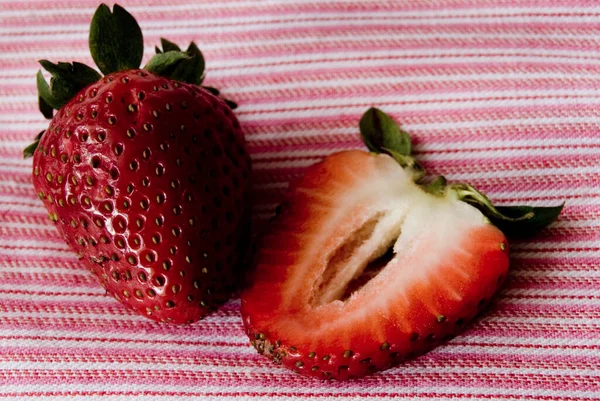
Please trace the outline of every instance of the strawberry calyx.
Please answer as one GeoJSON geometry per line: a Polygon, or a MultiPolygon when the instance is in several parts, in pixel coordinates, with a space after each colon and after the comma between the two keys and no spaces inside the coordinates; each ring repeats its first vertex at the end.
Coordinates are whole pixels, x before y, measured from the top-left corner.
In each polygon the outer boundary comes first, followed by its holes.
{"type": "Polygon", "coordinates": [[[205,73],[205,60],[200,50],[194,42],[191,42],[186,51],[182,51],[178,45],[164,38],[161,38],[162,50],[157,46],[155,47],[156,55],[146,65],[144,69],[157,75],[167,76],[173,79],[197,85],[200,85],[204,79],[205,73]]]}
{"type": "Polygon", "coordinates": [[[553,222],[562,211],[564,204],[550,207],[537,207],[521,205],[517,206],[494,206],[491,200],[483,193],[467,183],[458,183],[448,184],[446,178],[442,176],[437,177],[429,183],[422,182],[425,175],[425,171],[412,155],[412,146],[409,134],[402,130],[393,119],[379,109],[371,108],[362,117],[359,124],[361,135],[366,146],[374,153],[386,153],[396,160],[402,167],[410,171],[415,182],[426,192],[439,197],[453,196],[460,200],[477,208],[497,227],[507,236],[518,237],[525,237],[530,236],[553,222]]]}
{"type": "MultiPolygon", "coordinates": [[[[40,69],[36,76],[39,109],[45,118],[52,119],[54,115],[54,110],[59,110],[87,86],[100,80],[105,75],[120,71],[138,69],[142,61],[144,49],[142,31],[134,17],[118,4],[114,5],[112,12],[106,4],[102,4],[96,9],[90,25],[89,46],[92,57],[101,74],[93,68],[78,62],[63,62],[53,63],[47,60],[39,60],[43,69],[50,73],[51,77],[48,84],[40,69]]],[[[161,37],[161,48],[156,47],[156,54],[143,68],[148,71],[167,78],[200,86],[205,78],[205,60],[198,46],[193,41],[184,52],[174,43],[161,37]]],[[[25,158],[32,156],[42,136],[38,136],[23,152],[25,158]]],[[[231,100],[223,99],[232,110],[238,106],[231,100]]],[[[211,87],[202,87],[218,97],[219,91],[211,87]]]]}

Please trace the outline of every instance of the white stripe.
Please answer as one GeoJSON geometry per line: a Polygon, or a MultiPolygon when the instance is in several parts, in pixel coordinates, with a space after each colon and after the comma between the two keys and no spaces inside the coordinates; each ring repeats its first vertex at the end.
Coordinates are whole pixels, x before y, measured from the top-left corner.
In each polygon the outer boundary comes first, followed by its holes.
{"type": "MultiPolygon", "coordinates": [[[[46,285],[40,287],[39,283],[32,282],[27,284],[10,284],[0,283],[0,290],[17,291],[47,292],[56,292],[77,293],[86,294],[91,292],[95,292],[98,294],[103,294],[104,290],[98,285],[94,285],[91,287],[84,287],[85,284],[79,283],[78,286],[68,286],[46,285]]],[[[82,272],[88,273],[82,266],[82,272]]]]}
{"type": "Polygon", "coordinates": [[[31,246],[41,246],[49,248],[50,247],[60,251],[69,249],[64,241],[60,237],[56,236],[57,237],[38,239],[40,238],[22,239],[4,239],[0,247],[6,248],[10,247],[31,246]]]}
{"type": "MultiPolygon", "coordinates": [[[[32,163],[32,159],[25,159],[21,157],[18,157],[21,155],[11,158],[6,158],[1,161],[5,164],[6,164],[18,166],[30,166],[31,168],[32,163]]],[[[3,143],[20,142],[22,141],[18,140],[20,141],[13,141],[12,139],[4,138],[3,143]]]]}
{"type": "MultiPolygon", "coordinates": [[[[29,212],[38,213],[41,215],[47,215],[47,211],[45,208],[43,203],[40,200],[37,204],[25,205],[20,204],[0,205],[0,211],[6,210],[7,211],[9,210],[15,212],[15,211],[24,212],[29,212]]],[[[31,189],[32,194],[34,190],[32,184],[27,184],[28,189],[31,189]]]]}
{"type": "MultiPolygon", "coordinates": [[[[2,228],[7,229],[21,229],[42,230],[47,231],[56,232],[56,228],[51,224],[41,224],[22,222],[11,222],[3,221],[2,228]]],[[[7,197],[10,198],[2,202],[7,202],[11,201],[11,197],[7,197]]],[[[19,199],[15,197],[14,200],[19,199]]]]}
{"type": "Polygon", "coordinates": [[[52,249],[48,250],[44,249],[4,249],[0,248],[0,256],[8,257],[11,256],[23,256],[42,257],[40,256],[49,257],[64,257],[68,255],[72,255],[74,253],[68,249],[52,249]]]}
{"type": "MultiPolygon", "coordinates": [[[[0,172],[3,173],[11,174],[18,173],[31,173],[33,167],[29,166],[1,166],[0,164],[0,172]]],[[[3,146],[8,145],[11,142],[5,142],[4,141],[3,146]]]]}
{"type": "MultiPolygon", "coordinates": [[[[89,272],[83,268],[83,266],[79,269],[75,269],[72,267],[55,267],[33,266],[27,266],[18,265],[14,266],[0,266],[0,274],[9,273],[32,274],[63,275],[72,275],[84,277],[86,278],[91,277],[89,272]]],[[[46,287],[43,288],[46,290],[46,287]]],[[[2,289],[1,285],[0,289],[2,289]]]]}
{"type": "MultiPolygon", "coordinates": [[[[375,34],[368,32],[362,32],[358,31],[351,36],[335,34],[326,34],[319,36],[319,45],[359,42],[363,44],[368,41],[382,41],[398,43],[409,40],[446,39],[500,39],[504,41],[518,39],[549,40],[553,38],[554,42],[562,40],[578,40],[592,42],[600,42],[600,37],[595,34],[579,34],[563,32],[559,33],[536,33],[505,30],[501,32],[483,32],[476,30],[467,33],[442,31],[436,32],[399,32],[391,36],[389,32],[375,34]]],[[[238,49],[244,46],[263,47],[281,45],[298,45],[313,44],[317,38],[313,36],[283,36],[265,39],[258,36],[252,36],[239,41],[234,35],[225,41],[203,42],[201,46],[203,51],[208,52],[212,50],[238,49]]],[[[16,38],[24,47],[29,42],[40,43],[49,42],[56,43],[62,40],[80,39],[82,44],[87,44],[87,29],[78,32],[39,34],[0,37],[0,43],[6,43],[13,44],[16,38]]],[[[181,21],[159,21],[159,30],[164,30],[172,27],[179,33],[190,33],[196,35],[200,32],[204,32],[206,26],[202,21],[198,21],[197,25],[189,25],[181,27],[181,21]]],[[[395,25],[404,27],[410,24],[400,23],[394,21],[390,24],[388,20],[379,22],[375,25],[373,21],[361,21],[361,26],[366,26],[395,25]]],[[[335,24],[345,20],[341,18],[335,24]]],[[[268,24],[277,24],[275,21],[268,24]]],[[[154,29],[147,32],[155,32],[154,29]]]]}
{"type": "Polygon", "coordinates": [[[18,182],[13,180],[9,178],[8,179],[4,179],[0,178],[0,188],[8,187],[9,188],[23,188],[30,189],[32,188],[32,184],[28,182],[18,182]]]}
{"type": "MultiPolygon", "coordinates": [[[[20,196],[10,196],[0,195],[0,203],[14,202],[18,202],[25,205],[38,207],[41,201],[37,198],[28,198],[20,196]]],[[[1,227],[7,227],[4,223],[1,227]]],[[[18,227],[24,227],[26,226],[22,225],[18,227]]],[[[37,225],[41,227],[43,226],[37,225]]]]}

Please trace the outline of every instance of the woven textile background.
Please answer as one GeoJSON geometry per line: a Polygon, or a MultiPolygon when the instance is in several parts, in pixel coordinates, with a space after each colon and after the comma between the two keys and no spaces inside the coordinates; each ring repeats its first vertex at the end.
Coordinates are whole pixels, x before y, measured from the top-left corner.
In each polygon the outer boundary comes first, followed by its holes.
{"type": "Polygon", "coordinates": [[[567,201],[561,218],[534,240],[512,243],[512,273],[496,301],[465,333],[423,357],[382,374],[347,383],[321,382],[303,378],[260,358],[245,338],[238,313],[239,301],[233,300],[204,321],[188,326],[160,325],[130,312],[105,293],[60,239],[30,183],[31,160],[22,160],[21,151],[47,123],[37,110],[35,80],[38,59],[92,62],[87,48],[87,30],[96,1],[64,0],[0,1],[0,399],[108,400],[285,399],[578,400],[600,399],[600,1],[480,0],[383,1],[251,0],[198,1],[188,0],[121,2],[138,20],[145,34],[146,61],[162,35],[182,45],[195,39],[207,58],[207,82],[241,105],[237,113],[247,136],[255,171],[255,228],[266,222],[290,180],[332,151],[362,147],[357,127],[361,113],[375,104],[396,118],[413,136],[417,153],[429,172],[476,185],[500,204],[552,205],[567,201]]]}

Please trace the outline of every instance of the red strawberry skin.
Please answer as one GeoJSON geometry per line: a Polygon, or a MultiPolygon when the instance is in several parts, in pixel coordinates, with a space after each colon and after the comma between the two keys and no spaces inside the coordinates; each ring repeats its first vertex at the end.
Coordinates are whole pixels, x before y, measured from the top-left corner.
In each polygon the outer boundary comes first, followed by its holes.
{"type": "Polygon", "coordinates": [[[242,316],[247,333],[258,352],[301,374],[322,379],[345,379],[359,377],[385,369],[425,352],[462,329],[489,301],[505,279],[509,263],[506,237],[476,209],[451,197],[439,198],[426,193],[415,185],[409,175],[387,155],[374,155],[359,150],[334,154],[308,170],[304,177],[291,186],[279,214],[258,247],[253,283],[242,295],[242,316]],[[391,245],[395,253],[382,270],[361,275],[367,262],[385,255],[391,245]]]}
{"type": "Polygon", "coordinates": [[[226,104],[200,87],[163,78],[142,70],[132,70],[110,74],[85,88],[56,114],[34,154],[33,182],[59,232],[105,289],[123,304],[152,319],[177,323],[195,322],[228,298],[237,276],[236,270],[247,238],[245,232],[249,222],[248,198],[250,162],[244,146],[244,137],[237,120],[226,104]]]}

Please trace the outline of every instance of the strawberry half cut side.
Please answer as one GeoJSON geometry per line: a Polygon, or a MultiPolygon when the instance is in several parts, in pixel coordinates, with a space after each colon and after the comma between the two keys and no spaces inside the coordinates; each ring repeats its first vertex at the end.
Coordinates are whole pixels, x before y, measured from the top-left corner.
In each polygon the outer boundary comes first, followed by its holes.
{"type": "Polygon", "coordinates": [[[387,369],[405,359],[420,355],[461,330],[490,300],[506,278],[509,266],[508,244],[504,233],[491,222],[497,221],[514,231],[549,224],[560,211],[560,207],[549,210],[545,208],[510,210],[511,218],[495,208],[484,195],[465,184],[448,185],[442,177],[423,185],[424,171],[411,155],[410,139],[386,114],[372,108],[362,117],[361,132],[372,153],[357,150],[340,152],[309,168],[303,177],[291,185],[277,216],[261,241],[256,254],[252,283],[242,296],[242,314],[245,327],[253,345],[262,354],[304,375],[325,379],[348,379],[387,369]],[[538,215],[552,214],[552,219],[538,215]]]}

